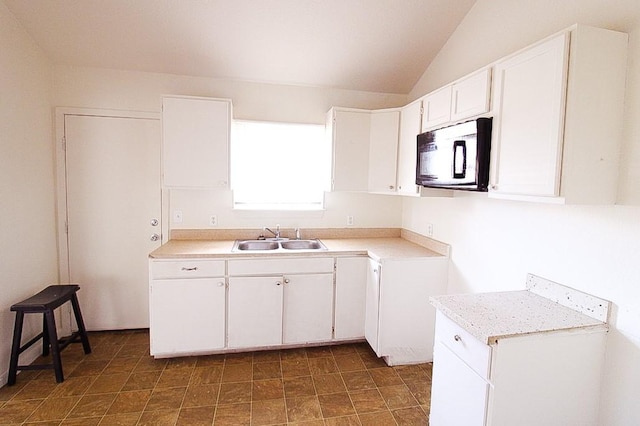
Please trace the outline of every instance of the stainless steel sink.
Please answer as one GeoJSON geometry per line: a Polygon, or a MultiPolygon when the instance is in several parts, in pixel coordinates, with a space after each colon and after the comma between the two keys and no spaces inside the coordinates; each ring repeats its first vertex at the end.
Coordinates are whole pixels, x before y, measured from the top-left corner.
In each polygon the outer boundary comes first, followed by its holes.
{"type": "Polygon", "coordinates": [[[303,250],[310,250],[314,251],[327,250],[326,246],[318,239],[314,239],[310,240],[236,240],[236,241],[232,249],[233,252],[243,251],[250,251],[254,252],[259,251],[280,251],[303,250]]]}
{"type": "Polygon", "coordinates": [[[246,240],[242,241],[237,241],[234,248],[241,251],[271,250],[275,250],[279,248],[279,244],[275,241],[255,240],[246,240]]]}
{"type": "Polygon", "coordinates": [[[291,240],[285,241],[280,243],[281,247],[288,250],[326,250],[326,247],[318,240],[291,240]]]}

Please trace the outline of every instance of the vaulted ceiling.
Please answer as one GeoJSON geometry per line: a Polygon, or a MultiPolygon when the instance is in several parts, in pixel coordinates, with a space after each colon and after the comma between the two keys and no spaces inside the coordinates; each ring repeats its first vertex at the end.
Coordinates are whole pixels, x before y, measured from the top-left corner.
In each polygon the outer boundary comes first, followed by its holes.
{"type": "Polygon", "coordinates": [[[1,0],[55,64],[165,73],[259,82],[315,86],[392,93],[408,93],[476,0],[1,0]]]}

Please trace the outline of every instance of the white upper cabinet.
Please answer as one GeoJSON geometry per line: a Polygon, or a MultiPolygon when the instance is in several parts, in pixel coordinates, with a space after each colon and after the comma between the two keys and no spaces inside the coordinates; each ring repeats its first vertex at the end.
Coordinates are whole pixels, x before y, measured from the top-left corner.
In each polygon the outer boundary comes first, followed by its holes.
{"type": "Polygon", "coordinates": [[[396,192],[396,177],[400,113],[400,109],[391,109],[387,110],[377,110],[371,112],[370,127],[369,168],[369,172],[368,191],[374,193],[385,193],[392,194],[396,192]]]}
{"type": "Polygon", "coordinates": [[[402,108],[400,114],[400,121],[397,169],[397,193],[403,195],[418,196],[420,192],[419,186],[415,185],[417,158],[417,136],[421,130],[422,101],[418,100],[402,108]]]}
{"type": "Polygon", "coordinates": [[[333,107],[328,113],[327,118],[326,129],[328,136],[332,141],[333,151],[332,178],[332,191],[367,191],[369,176],[369,155],[371,114],[369,110],[363,110],[333,107]]]}
{"type": "Polygon", "coordinates": [[[162,151],[163,167],[163,186],[168,187],[205,188],[227,188],[229,179],[229,141],[232,106],[230,100],[205,98],[167,96],[163,98],[162,124],[163,130],[163,147],[162,151]]]}
{"type": "Polygon", "coordinates": [[[457,82],[452,85],[451,114],[451,121],[457,121],[485,113],[489,111],[490,105],[491,69],[486,68],[465,78],[457,82]]]}
{"type": "Polygon", "coordinates": [[[491,68],[483,68],[448,85],[428,94],[422,98],[423,104],[423,112],[421,132],[431,129],[444,126],[489,112],[490,106],[491,68]]]}
{"type": "Polygon", "coordinates": [[[579,25],[495,63],[493,103],[494,120],[493,125],[490,196],[549,202],[598,204],[615,202],[623,112],[626,68],[627,34],[579,25]]]}
{"type": "Polygon", "coordinates": [[[422,98],[423,102],[423,109],[422,132],[423,132],[430,128],[450,122],[451,118],[451,102],[452,86],[448,85],[429,94],[422,98]]]}

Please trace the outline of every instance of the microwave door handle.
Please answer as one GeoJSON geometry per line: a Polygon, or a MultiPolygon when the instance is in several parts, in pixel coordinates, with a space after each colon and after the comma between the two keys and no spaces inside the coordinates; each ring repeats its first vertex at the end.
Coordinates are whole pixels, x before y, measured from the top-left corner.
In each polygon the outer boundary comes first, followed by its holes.
{"type": "Polygon", "coordinates": [[[467,166],[466,164],[467,160],[466,147],[466,140],[455,140],[453,146],[453,177],[458,179],[466,177],[466,170],[467,166]],[[459,166],[459,155],[461,155],[461,169],[459,166]]]}

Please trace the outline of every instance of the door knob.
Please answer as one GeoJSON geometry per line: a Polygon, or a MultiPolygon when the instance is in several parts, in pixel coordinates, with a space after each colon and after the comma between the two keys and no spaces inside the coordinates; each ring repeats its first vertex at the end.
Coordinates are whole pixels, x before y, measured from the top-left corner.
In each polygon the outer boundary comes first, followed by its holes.
{"type": "Polygon", "coordinates": [[[150,222],[151,226],[158,226],[159,222],[158,219],[154,219],[156,218],[152,219],[151,220],[150,222]]]}
{"type": "Polygon", "coordinates": [[[158,241],[160,238],[161,237],[157,234],[155,233],[151,235],[150,238],[151,241],[158,241]]]}

